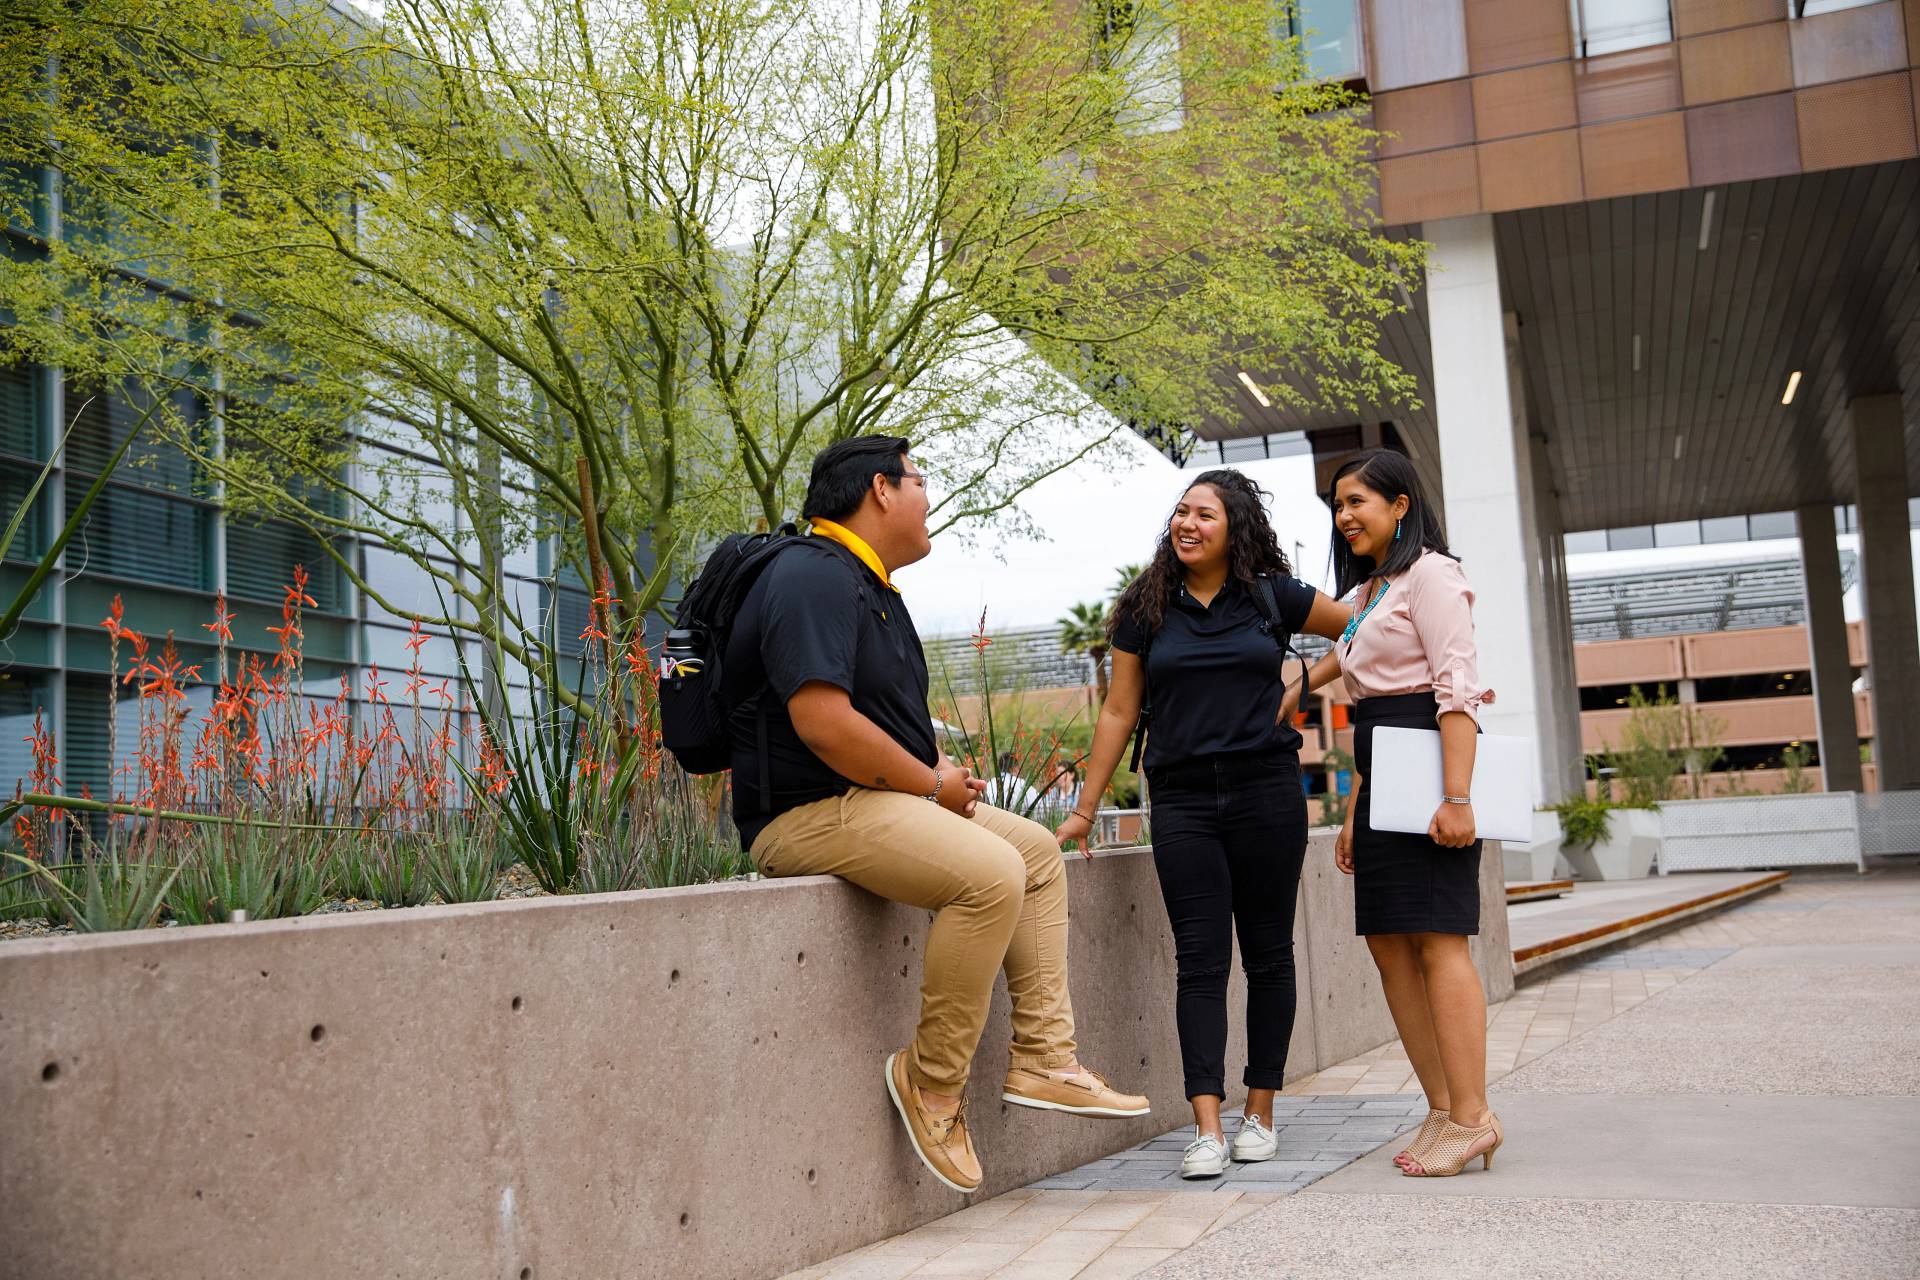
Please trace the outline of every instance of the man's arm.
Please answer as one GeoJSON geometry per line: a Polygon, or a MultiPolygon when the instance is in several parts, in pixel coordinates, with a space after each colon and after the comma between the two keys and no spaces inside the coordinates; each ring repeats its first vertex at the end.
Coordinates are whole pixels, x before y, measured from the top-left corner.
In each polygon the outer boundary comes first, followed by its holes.
{"type": "Polygon", "coordinates": [[[966,767],[946,761],[931,767],[915,758],[874,722],[852,707],[846,690],[821,680],[804,683],[787,702],[787,710],[796,732],[808,749],[848,781],[876,790],[892,790],[923,797],[933,792],[939,778],[938,804],[958,814],[969,817],[986,787],[985,781],[971,778],[966,767]]]}

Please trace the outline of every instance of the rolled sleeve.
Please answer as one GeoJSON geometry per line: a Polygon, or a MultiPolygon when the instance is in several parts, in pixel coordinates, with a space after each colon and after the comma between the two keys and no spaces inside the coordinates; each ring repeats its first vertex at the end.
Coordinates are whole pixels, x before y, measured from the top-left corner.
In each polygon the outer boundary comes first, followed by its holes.
{"type": "Polygon", "coordinates": [[[1437,704],[1437,715],[1462,711],[1478,722],[1481,707],[1495,702],[1494,691],[1480,684],[1472,611],[1474,595],[1458,562],[1440,554],[1430,554],[1418,565],[1410,583],[1408,606],[1410,619],[1424,651],[1437,704]]]}

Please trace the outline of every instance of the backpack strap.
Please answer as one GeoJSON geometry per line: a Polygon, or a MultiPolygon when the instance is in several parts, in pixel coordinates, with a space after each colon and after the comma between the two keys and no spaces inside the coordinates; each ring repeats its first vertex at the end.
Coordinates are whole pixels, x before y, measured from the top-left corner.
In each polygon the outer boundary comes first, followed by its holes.
{"type": "Polygon", "coordinates": [[[1137,775],[1140,771],[1145,739],[1151,716],[1151,689],[1146,673],[1154,634],[1150,632],[1146,635],[1138,657],[1142,672],[1142,692],[1141,705],[1132,736],[1131,756],[1129,771],[1137,775]]]}
{"type": "Polygon", "coordinates": [[[1271,575],[1262,573],[1255,578],[1254,600],[1265,620],[1265,627],[1281,651],[1281,683],[1284,696],[1287,686],[1284,667],[1286,657],[1291,656],[1301,662],[1303,669],[1301,680],[1305,680],[1306,659],[1293,647],[1293,637],[1283,624],[1271,575]]]}

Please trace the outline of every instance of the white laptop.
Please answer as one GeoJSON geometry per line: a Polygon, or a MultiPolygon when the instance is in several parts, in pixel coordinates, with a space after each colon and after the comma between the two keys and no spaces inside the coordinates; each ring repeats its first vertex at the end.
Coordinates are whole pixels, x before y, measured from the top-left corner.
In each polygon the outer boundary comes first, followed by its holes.
{"type": "MultiPolygon", "coordinates": [[[[1368,778],[1371,828],[1377,831],[1425,834],[1443,797],[1441,741],[1439,731],[1383,726],[1372,731],[1372,773],[1368,778]]],[[[1535,744],[1530,738],[1478,734],[1471,797],[1478,837],[1525,844],[1533,839],[1535,744]]]]}

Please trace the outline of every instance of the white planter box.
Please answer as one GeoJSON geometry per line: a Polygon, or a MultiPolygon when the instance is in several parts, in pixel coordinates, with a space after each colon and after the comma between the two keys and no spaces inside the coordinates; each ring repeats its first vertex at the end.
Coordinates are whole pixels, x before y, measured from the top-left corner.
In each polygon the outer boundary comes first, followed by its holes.
{"type": "Polygon", "coordinates": [[[1665,836],[1661,872],[1773,868],[1814,865],[1848,864],[1864,870],[1857,798],[1851,791],[1676,801],[1661,805],[1665,836]]]}
{"type": "Polygon", "coordinates": [[[1547,811],[1534,813],[1533,841],[1527,845],[1502,845],[1505,879],[1510,883],[1538,883],[1556,878],[1563,852],[1560,819],[1556,813],[1547,811]]]}
{"type": "Polygon", "coordinates": [[[1616,809],[1609,812],[1609,837],[1589,847],[1564,846],[1561,851],[1577,877],[1584,880],[1614,880],[1647,878],[1661,853],[1663,840],[1662,813],[1658,810],[1616,809]]]}

